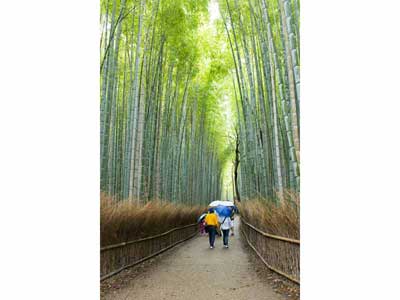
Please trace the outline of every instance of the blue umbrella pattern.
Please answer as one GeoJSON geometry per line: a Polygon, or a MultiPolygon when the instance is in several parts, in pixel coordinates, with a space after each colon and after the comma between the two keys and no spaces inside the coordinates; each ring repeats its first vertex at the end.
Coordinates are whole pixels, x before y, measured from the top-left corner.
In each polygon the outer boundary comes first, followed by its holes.
{"type": "Polygon", "coordinates": [[[216,213],[217,211],[218,216],[223,217],[230,217],[232,213],[232,207],[224,206],[220,205],[215,208],[216,213]]]}

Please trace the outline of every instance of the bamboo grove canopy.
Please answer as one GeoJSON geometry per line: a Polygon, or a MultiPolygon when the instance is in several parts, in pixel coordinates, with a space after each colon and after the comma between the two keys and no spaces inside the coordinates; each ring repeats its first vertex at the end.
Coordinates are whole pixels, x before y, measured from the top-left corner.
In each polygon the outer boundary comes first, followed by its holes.
{"type": "Polygon", "coordinates": [[[235,72],[234,84],[236,111],[236,125],[235,168],[236,196],[245,199],[260,197],[279,200],[285,191],[299,192],[300,185],[299,161],[300,157],[299,130],[300,64],[299,55],[299,2],[295,0],[258,0],[250,1],[227,0],[220,2],[222,16],[234,62],[235,72]]]}
{"type": "Polygon", "coordinates": [[[298,122],[299,88],[298,1],[254,0],[246,1],[230,0],[218,1],[220,18],[210,21],[208,0],[101,0],[100,73],[100,134],[101,190],[120,199],[130,199],[144,201],[158,199],[189,204],[208,204],[211,199],[221,198],[224,174],[234,163],[236,194],[244,199],[260,194],[264,196],[275,196],[285,189],[299,190],[299,135],[298,122]],[[221,99],[227,99],[233,115],[227,116],[221,99]]]}

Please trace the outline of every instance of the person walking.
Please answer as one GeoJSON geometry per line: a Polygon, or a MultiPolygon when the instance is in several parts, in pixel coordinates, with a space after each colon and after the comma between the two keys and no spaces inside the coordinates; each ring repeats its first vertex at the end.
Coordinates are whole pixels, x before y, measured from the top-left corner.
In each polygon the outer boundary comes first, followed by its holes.
{"type": "Polygon", "coordinates": [[[233,223],[230,217],[226,217],[222,222],[220,227],[222,232],[223,239],[224,245],[225,248],[229,248],[228,244],[229,240],[229,229],[231,229],[233,227],[233,223]]]}
{"type": "Polygon", "coordinates": [[[220,226],[223,236],[223,244],[225,248],[228,248],[229,232],[230,229],[233,228],[233,223],[230,217],[225,217],[220,226]]]}
{"type": "Polygon", "coordinates": [[[199,224],[200,229],[200,233],[201,235],[205,235],[206,234],[205,227],[205,223],[204,219],[200,221],[200,226],[199,224]]]}
{"type": "Polygon", "coordinates": [[[214,247],[215,238],[217,226],[218,226],[218,218],[216,214],[215,213],[213,208],[210,208],[205,218],[206,230],[207,231],[209,235],[209,239],[210,249],[213,249],[214,247]]]}
{"type": "Polygon", "coordinates": [[[234,215],[232,214],[230,218],[231,220],[231,236],[234,236],[234,215]]]}

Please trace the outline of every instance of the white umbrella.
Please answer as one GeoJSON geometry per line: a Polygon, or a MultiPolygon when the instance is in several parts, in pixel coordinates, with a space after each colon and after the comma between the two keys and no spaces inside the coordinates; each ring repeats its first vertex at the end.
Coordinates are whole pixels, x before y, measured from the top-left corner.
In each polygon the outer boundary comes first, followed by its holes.
{"type": "Polygon", "coordinates": [[[211,202],[209,205],[209,207],[216,207],[220,205],[223,206],[234,206],[234,203],[231,201],[223,201],[218,200],[211,202]]]}
{"type": "Polygon", "coordinates": [[[206,214],[207,213],[203,213],[198,219],[197,221],[198,223],[203,219],[205,218],[206,214]]]}

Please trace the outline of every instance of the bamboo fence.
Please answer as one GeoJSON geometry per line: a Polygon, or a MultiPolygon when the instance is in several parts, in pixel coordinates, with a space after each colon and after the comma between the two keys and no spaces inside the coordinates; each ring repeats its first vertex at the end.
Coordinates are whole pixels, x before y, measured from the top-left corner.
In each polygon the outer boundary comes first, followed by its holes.
{"type": "Polygon", "coordinates": [[[100,248],[100,254],[101,258],[100,269],[101,281],[102,281],[115,275],[123,270],[136,265],[161,253],[173,247],[178,244],[195,236],[198,231],[197,223],[188,225],[172,229],[166,232],[157,235],[136,240],[107,246],[100,248]]]}
{"type": "Polygon", "coordinates": [[[300,284],[300,241],[298,240],[277,236],[264,232],[252,225],[242,218],[241,219],[241,224],[245,225],[240,227],[242,232],[247,242],[266,266],[273,271],[281,275],[298,284],[300,284]]]}

